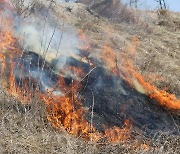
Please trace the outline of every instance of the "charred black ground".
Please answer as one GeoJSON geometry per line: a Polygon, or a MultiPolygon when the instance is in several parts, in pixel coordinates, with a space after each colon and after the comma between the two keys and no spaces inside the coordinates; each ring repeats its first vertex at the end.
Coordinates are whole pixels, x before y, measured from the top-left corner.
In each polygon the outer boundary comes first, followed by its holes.
{"type": "MultiPolygon", "coordinates": [[[[90,120],[98,131],[103,132],[105,128],[110,128],[114,126],[122,127],[125,119],[130,119],[133,125],[133,131],[136,132],[137,131],[148,137],[153,137],[154,134],[160,131],[179,135],[179,131],[175,124],[180,124],[180,122],[175,114],[172,113],[159,106],[157,102],[138,92],[130,86],[127,82],[120,78],[111,74],[106,70],[98,64],[93,65],[97,67],[80,83],[83,85],[79,93],[80,93],[79,97],[84,99],[83,103],[83,107],[87,110],[85,118],[90,122],[90,120]],[[91,115],[93,110],[93,116],[91,115]]],[[[56,62],[54,62],[51,64],[47,62],[39,55],[33,52],[24,52],[22,56],[16,60],[16,66],[14,70],[14,73],[16,80],[17,85],[22,88],[23,86],[22,81],[28,81],[30,88],[39,87],[40,92],[46,93],[49,89],[53,87],[55,95],[61,95],[61,89],[59,89],[57,84],[59,76],[54,70],[56,62]]],[[[69,66],[82,68],[87,74],[91,69],[90,65],[71,57],[67,59],[65,70],[69,66]]],[[[70,76],[64,76],[65,84],[69,85],[73,79],[73,76],[69,75],[70,76]]]]}

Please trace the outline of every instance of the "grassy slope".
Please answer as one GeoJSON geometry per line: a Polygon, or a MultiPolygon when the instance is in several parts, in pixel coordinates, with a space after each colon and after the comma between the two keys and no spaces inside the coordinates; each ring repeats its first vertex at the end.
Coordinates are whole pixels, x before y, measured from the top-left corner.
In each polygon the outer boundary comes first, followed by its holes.
{"type": "MultiPolygon", "coordinates": [[[[97,18],[91,15],[85,10],[85,6],[80,4],[66,4],[62,5],[59,5],[57,11],[58,15],[62,18],[69,24],[74,25],[79,29],[84,30],[93,49],[93,54],[100,52],[103,45],[109,43],[114,50],[118,51],[124,48],[129,43],[132,36],[136,36],[140,39],[140,44],[137,49],[137,56],[135,62],[136,66],[146,75],[151,75],[151,73],[157,74],[162,76],[166,79],[164,80],[155,83],[160,87],[168,86],[169,90],[179,96],[180,92],[180,72],[178,71],[180,66],[179,60],[180,46],[179,42],[180,40],[180,30],[174,31],[173,28],[166,26],[157,26],[158,20],[155,13],[143,13],[147,20],[149,27],[143,26],[137,24],[135,28],[134,25],[124,23],[118,24],[114,24],[102,18],[97,18]],[[72,12],[67,11],[67,7],[72,7],[72,12]]],[[[42,102],[35,100],[33,104],[29,105],[23,105],[9,96],[5,89],[1,87],[0,90],[0,134],[0,149],[1,153],[68,153],[126,153],[133,153],[137,150],[122,143],[114,144],[104,144],[86,143],[79,138],[74,138],[63,131],[55,131],[48,123],[45,116],[45,108],[42,102]]],[[[154,138],[152,147],[148,153],[153,153],[158,152],[163,153],[167,152],[174,153],[178,153],[180,149],[178,149],[180,143],[178,137],[162,135],[154,138]]],[[[140,154],[142,151],[138,151],[140,154]]],[[[178,14],[176,16],[178,19],[178,14]]]]}
{"type": "MultiPolygon", "coordinates": [[[[157,75],[162,77],[160,81],[154,83],[161,88],[168,88],[170,92],[176,94],[178,97],[180,94],[180,74],[178,70],[180,69],[180,42],[180,22],[179,13],[170,13],[166,15],[159,17],[162,19],[159,19],[158,12],[149,12],[145,11],[137,12],[137,16],[141,19],[141,23],[134,24],[130,24],[124,23],[116,24],[104,18],[98,18],[91,15],[85,10],[85,6],[80,4],[76,4],[75,6],[69,5],[65,6],[72,8],[72,12],[68,12],[64,17],[68,24],[75,25],[79,29],[84,31],[89,41],[92,48],[91,54],[93,55],[100,52],[103,46],[107,44],[111,46],[116,52],[118,52],[128,46],[132,37],[135,36],[139,39],[139,44],[137,47],[136,54],[137,52],[135,63],[142,73],[147,76],[157,75]],[[161,22],[164,25],[160,25],[161,22]]],[[[63,11],[66,11],[66,9],[60,11],[61,16],[64,15],[63,11]]]]}

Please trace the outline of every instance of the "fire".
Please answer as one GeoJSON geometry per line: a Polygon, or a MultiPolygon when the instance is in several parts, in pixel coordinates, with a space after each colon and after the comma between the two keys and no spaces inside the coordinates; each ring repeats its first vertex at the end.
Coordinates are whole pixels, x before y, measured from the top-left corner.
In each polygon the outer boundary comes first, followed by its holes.
{"type": "Polygon", "coordinates": [[[80,40],[81,40],[83,44],[81,45],[81,49],[87,50],[90,49],[90,45],[88,41],[87,40],[86,36],[83,30],[80,30],[79,33],[80,40]]]}
{"type": "Polygon", "coordinates": [[[0,11],[0,30],[1,28],[0,33],[0,47],[1,51],[0,52],[2,53],[6,52],[6,51],[10,44],[11,44],[15,41],[13,37],[13,31],[11,25],[12,25],[12,21],[10,17],[4,17],[3,12],[2,15],[0,11]]]}
{"type": "Polygon", "coordinates": [[[148,144],[151,144],[147,141],[140,141],[139,140],[135,141],[135,142],[131,144],[131,148],[135,150],[143,150],[144,152],[148,152],[150,149],[150,145],[148,144]]]}
{"type": "Polygon", "coordinates": [[[14,65],[12,64],[10,73],[9,82],[9,90],[8,88],[9,93],[17,99],[21,101],[21,103],[25,103],[26,104],[30,102],[31,100],[32,95],[30,91],[29,90],[28,83],[26,81],[22,81],[23,88],[22,86],[22,88],[18,87],[17,82],[16,84],[14,73],[13,75],[14,65]]]}
{"type": "MultiPolygon", "coordinates": [[[[47,118],[52,126],[57,129],[65,129],[69,133],[76,136],[80,136],[84,139],[94,141],[98,141],[105,136],[109,141],[113,142],[117,142],[121,140],[125,140],[131,137],[132,127],[132,122],[128,119],[125,120],[122,128],[115,126],[111,128],[106,129],[102,132],[97,131],[95,127],[86,120],[85,117],[86,110],[83,109],[82,101],[83,99],[78,96],[78,92],[81,87],[81,80],[86,76],[84,72],[81,68],[69,66],[59,72],[61,75],[59,76],[58,87],[63,93],[64,95],[60,96],[56,96],[51,93],[54,89],[50,90],[46,93],[36,93],[37,95],[40,94],[40,97],[46,105],[47,111],[47,118]],[[73,81],[67,85],[64,80],[64,79],[69,72],[73,77],[73,81]]],[[[132,45],[128,47],[129,54],[123,51],[119,52],[115,52],[109,45],[105,45],[99,58],[104,62],[106,68],[113,73],[113,74],[122,78],[126,81],[133,87],[140,92],[146,94],[150,98],[155,100],[161,105],[169,109],[178,110],[180,109],[180,100],[176,98],[174,94],[170,94],[163,90],[160,90],[155,86],[147,82],[134,66],[131,59],[135,52],[135,47],[138,45],[139,41],[135,36],[132,40],[132,45]]],[[[17,39],[13,35],[13,29],[11,26],[11,21],[6,20],[2,23],[0,23],[0,27],[7,27],[0,31],[0,51],[1,73],[6,69],[6,65],[8,65],[9,73],[7,84],[9,87],[8,91],[16,98],[20,100],[23,104],[32,101],[32,93],[29,89],[28,81],[24,80],[21,81],[22,87],[17,84],[16,79],[14,73],[15,64],[14,59],[21,56],[22,52],[18,45],[17,39]],[[6,58],[9,58],[7,64],[6,63],[6,58]]],[[[85,46],[81,47],[86,50],[90,49],[90,46],[86,39],[85,34],[81,30],[80,37],[85,46]]]]}
{"type": "MultiPolygon", "coordinates": [[[[78,97],[78,90],[81,88],[80,81],[85,75],[84,71],[80,68],[70,66],[65,69],[61,70],[58,85],[65,95],[61,96],[55,96],[51,93],[53,89],[44,94],[41,93],[40,95],[43,101],[46,105],[47,111],[47,118],[52,126],[57,129],[63,128],[69,133],[76,136],[80,136],[84,139],[92,141],[98,141],[105,136],[113,142],[121,139],[125,139],[129,133],[128,126],[130,122],[125,122],[125,123],[122,129],[116,127],[106,130],[104,134],[97,131],[94,126],[87,121],[84,117],[86,112],[83,108],[81,103],[78,97]],[[68,72],[75,76],[74,77],[73,81],[70,85],[66,85],[64,78],[68,72]],[[113,131],[119,136],[115,139],[111,137],[113,131]]],[[[27,103],[31,102],[32,98],[32,93],[29,89],[28,81],[22,79],[21,83],[22,87],[18,85],[14,74],[15,65],[14,59],[21,56],[22,50],[18,48],[18,44],[16,38],[13,37],[13,31],[10,25],[10,22],[5,22],[7,25],[6,29],[0,33],[1,42],[0,46],[1,52],[0,56],[1,64],[1,72],[4,72],[7,64],[5,62],[8,57],[8,64],[10,64],[8,68],[9,70],[9,76],[8,80],[6,84],[7,84],[9,88],[8,90],[10,94],[23,103],[27,103]]],[[[85,43],[85,36],[82,32],[81,36],[85,43]]],[[[89,48],[88,42],[84,45],[89,48]]],[[[23,67],[17,66],[21,69],[23,67]]]]}
{"type": "MultiPolygon", "coordinates": [[[[84,140],[99,141],[101,138],[106,137],[109,141],[114,142],[116,142],[130,138],[132,126],[131,122],[128,119],[124,121],[124,125],[120,128],[116,126],[112,127],[114,128],[105,129],[105,132],[103,133],[98,132],[92,125],[88,122],[84,118],[86,111],[83,109],[82,104],[79,99],[77,95],[78,91],[81,87],[81,85],[79,81],[73,80],[75,81],[68,86],[67,86],[64,81],[62,77],[60,77],[59,84],[60,90],[61,88],[66,95],[67,96],[55,96],[44,94],[46,95],[41,95],[42,100],[46,103],[47,109],[47,117],[49,121],[54,128],[59,129],[63,128],[70,134],[77,136],[81,136],[84,140]]],[[[81,69],[75,69],[79,75],[84,73],[81,69]]],[[[71,67],[70,66],[71,70],[75,70],[71,67]]]]}
{"type": "MultiPolygon", "coordinates": [[[[42,99],[45,103],[47,107],[47,116],[48,120],[54,128],[59,129],[65,129],[68,133],[76,136],[80,136],[84,139],[94,141],[98,141],[102,136],[102,134],[100,133],[84,119],[84,116],[85,112],[82,107],[82,103],[80,102],[80,98],[78,98],[77,93],[78,95],[78,91],[81,87],[81,85],[78,80],[74,80],[73,82],[68,85],[66,85],[66,84],[63,77],[59,77],[59,88],[63,91],[64,95],[62,96],[54,96],[51,94],[41,94],[42,99]]],[[[82,77],[81,75],[85,74],[84,73],[80,68],[70,67],[66,68],[73,73],[76,73],[82,77]]]]}
{"type": "Polygon", "coordinates": [[[0,42],[1,42],[0,44],[0,48],[3,49],[4,49],[9,45],[11,44],[13,40],[11,32],[3,32],[5,33],[1,32],[0,36],[1,36],[0,42]]]}
{"type": "Polygon", "coordinates": [[[81,106],[81,105],[82,104],[77,101],[75,96],[52,97],[51,96],[47,97],[48,96],[42,96],[43,101],[44,101],[47,106],[47,111],[48,115],[47,117],[49,121],[54,128],[59,129],[63,128],[69,133],[76,136],[80,136],[84,139],[94,141],[98,141],[102,136],[102,134],[96,131],[96,129],[87,122],[84,118],[84,112],[81,106]]]}
{"type": "Polygon", "coordinates": [[[15,78],[13,70],[14,70],[15,64],[14,60],[16,57],[20,57],[21,53],[22,55],[22,51],[18,46],[17,40],[13,35],[13,30],[12,25],[13,25],[12,21],[10,17],[6,18],[7,17],[1,17],[3,15],[0,15],[1,21],[0,26],[1,29],[0,34],[0,54],[1,70],[1,74],[4,73],[5,69],[9,72],[9,76],[7,81],[6,79],[4,85],[8,85],[8,90],[12,96],[13,96],[18,99],[22,102],[28,102],[30,99],[31,95],[28,89],[28,87],[26,83],[24,83],[24,87],[21,89],[16,85],[15,78]],[[7,65],[8,67],[5,66],[7,65]]]}
{"type": "Polygon", "coordinates": [[[2,54],[0,54],[0,58],[1,66],[1,73],[3,73],[5,69],[5,56],[2,54]]]}
{"type": "Polygon", "coordinates": [[[145,150],[143,151],[149,151],[150,147],[148,144],[145,143],[141,145],[141,148],[145,150]]]}
{"type": "Polygon", "coordinates": [[[162,106],[163,106],[168,109],[175,110],[179,110],[180,108],[180,100],[176,98],[176,96],[172,94],[170,94],[164,90],[161,90],[159,89],[154,85],[150,83],[146,82],[146,80],[134,67],[129,58],[128,60],[123,58],[122,59],[124,64],[124,68],[122,68],[125,78],[128,82],[129,83],[135,87],[138,91],[143,93],[147,95],[150,98],[155,100],[162,106]]]}
{"type": "Polygon", "coordinates": [[[100,57],[101,61],[102,59],[106,65],[107,69],[112,71],[113,73],[117,75],[118,70],[117,69],[117,62],[116,64],[117,60],[117,57],[116,52],[112,52],[112,50],[110,46],[106,45],[103,47],[102,55],[101,53],[100,57]]]}
{"type": "Polygon", "coordinates": [[[134,66],[132,62],[132,54],[134,54],[134,49],[138,43],[138,40],[134,38],[133,40],[132,38],[132,46],[129,53],[122,51],[120,53],[116,53],[113,49],[108,46],[103,47],[103,51],[101,57],[102,60],[106,66],[106,67],[110,69],[112,73],[119,76],[129,83],[132,87],[133,87],[138,91],[145,94],[150,98],[155,100],[162,106],[163,106],[168,109],[173,110],[179,110],[180,108],[180,100],[176,98],[176,96],[172,94],[170,94],[164,90],[161,90],[151,83],[148,83],[146,80],[138,71],[134,66]],[[118,74],[117,72],[118,70],[118,74]]]}
{"type": "Polygon", "coordinates": [[[128,139],[129,137],[130,139],[132,127],[132,122],[131,124],[130,120],[126,119],[124,122],[123,126],[121,127],[123,128],[120,128],[116,126],[115,126],[112,128],[107,129],[105,130],[105,134],[109,140],[109,141],[114,142],[123,141],[128,139]]]}
{"type": "MultiPolygon", "coordinates": [[[[135,71],[135,70],[132,66],[132,64],[130,68],[130,64],[128,69],[128,73],[133,76],[134,79],[137,80],[140,85],[144,90],[145,94],[147,94],[150,98],[155,100],[161,105],[168,109],[177,110],[179,110],[180,108],[180,100],[176,98],[176,96],[172,94],[170,94],[167,92],[163,90],[159,90],[158,88],[151,84],[145,81],[145,80],[142,75],[135,71]]],[[[133,80],[131,79],[130,79],[131,81],[133,80]]]]}
{"type": "MultiPolygon", "coordinates": [[[[81,69],[82,68],[69,66],[64,69],[60,71],[60,75],[61,74],[64,76],[68,76],[69,74],[74,78],[77,80],[78,80],[82,79],[85,75],[83,70],[81,69]]],[[[59,85],[61,85],[60,83],[59,85]]]]}

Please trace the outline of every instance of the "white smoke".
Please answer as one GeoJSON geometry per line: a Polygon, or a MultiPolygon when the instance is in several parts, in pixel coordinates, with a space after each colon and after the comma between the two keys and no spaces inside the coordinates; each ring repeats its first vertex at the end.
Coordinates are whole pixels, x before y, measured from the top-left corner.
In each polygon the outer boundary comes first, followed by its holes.
{"type": "Polygon", "coordinates": [[[56,58],[61,55],[72,56],[75,54],[78,54],[78,51],[76,49],[78,46],[80,42],[75,33],[76,32],[71,32],[71,30],[64,32],[66,31],[62,31],[57,27],[52,27],[47,23],[44,28],[35,23],[31,23],[31,24],[26,25],[21,28],[21,36],[23,36],[24,40],[24,46],[25,50],[29,50],[37,53],[43,56],[46,56],[46,60],[50,61],[55,58],[56,58]]]}
{"type": "MultiPolygon", "coordinates": [[[[76,29],[70,26],[69,26],[61,21],[61,19],[54,16],[50,9],[43,6],[43,7],[39,9],[33,8],[37,11],[34,12],[24,19],[21,19],[17,22],[19,22],[16,27],[16,37],[19,37],[21,41],[20,43],[24,51],[32,51],[44,57],[46,61],[50,62],[55,59],[58,60],[59,56],[63,56],[63,60],[62,61],[62,57],[57,64],[58,69],[62,68],[66,63],[66,60],[70,57],[75,57],[79,54],[78,47],[81,46],[81,42],[78,37],[77,34],[76,29]]],[[[28,0],[24,1],[28,4],[28,0]]]]}

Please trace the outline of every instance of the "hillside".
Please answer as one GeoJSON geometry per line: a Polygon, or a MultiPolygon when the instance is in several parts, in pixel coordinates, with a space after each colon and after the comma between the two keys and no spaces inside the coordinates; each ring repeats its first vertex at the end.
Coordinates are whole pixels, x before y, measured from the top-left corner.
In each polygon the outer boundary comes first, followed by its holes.
{"type": "MultiPolygon", "coordinates": [[[[95,5],[89,9],[86,4],[78,3],[54,2],[35,2],[32,6],[27,9],[23,8],[16,8],[19,16],[29,24],[34,23],[40,26],[41,30],[46,19],[49,25],[56,25],[64,34],[61,43],[61,50],[68,50],[71,54],[70,56],[77,60],[86,61],[93,59],[97,67],[101,67],[101,62],[95,62],[95,58],[104,60],[105,65],[92,75],[96,77],[101,70],[105,75],[111,68],[111,60],[114,65],[112,52],[103,54],[103,50],[113,51],[117,55],[121,55],[121,50],[131,54],[122,59],[114,58],[123,66],[127,57],[127,62],[130,57],[135,69],[140,72],[147,82],[153,84],[159,88],[173,94],[180,99],[180,43],[180,13],[176,13],[167,11],[136,11],[123,7],[124,11],[122,11],[120,17],[116,14],[117,8],[110,4],[111,8],[115,10],[110,17],[105,15],[106,12],[102,13],[102,10],[106,10],[106,4],[100,5],[95,5]],[[81,59],[72,48],[74,44],[76,48],[86,51],[88,58],[81,59]]],[[[169,133],[160,129],[159,132],[152,133],[153,135],[145,136],[139,128],[139,134],[126,140],[110,143],[110,141],[103,140],[98,142],[88,141],[84,141],[82,136],[69,135],[63,128],[54,128],[52,123],[47,120],[47,107],[40,98],[34,96],[32,102],[23,104],[20,100],[10,94],[8,86],[3,84],[4,80],[2,80],[0,90],[0,132],[1,136],[0,141],[0,152],[5,153],[83,153],[91,154],[103,153],[178,153],[180,145],[179,128],[180,123],[179,110],[175,111],[166,109],[161,111],[161,107],[149,106],[146,108],[137,102],[141,102],[146,106],[146,90],[138,83],[134,84],[134,90],[130,91],[128,85],[126,90],[134,96],[128,100],[133,104],[131,100],[137,96],[138,101],[127,111],[132,115],[137,113],[131,110],[137,106],[143,108],[150,113],[155,109],[154,116],[163,115],[165,119],[171,121],[161,127],[172,125],[177,127],[177,133],[169,133]]],[[[98,94],[94,93],[92,97],[100,102],[106,101],[106,96],[102,96],[107,94],[107,100],[112,103],[121,99],[121,95],[128,96],[122,87],[114,86],[110,87],[108,82],[103,88],[102,93],[98,94]]],[[[47,68],[58,55],[52,52],[54,48],[49,47],[50,51],[45,54],[40,52],[37,41],[31,38],[31,29],[25,27],[22,31],[30,30],[26,43],[30,42],[27,48],[33,50],[47,60],[47,68]],[[37,43],[37,46],[33,45],[37,43]]],[[[86,110],[89,108],[89,96],[87,96],[87,106],[82,107],[86,110]]],[[[116,121],[116,118],[108,120],[110,113],[106,113],[108,121],[116,121]]],[[[95,120],[103,121],[106,117],[103,119],[97,117],[95,120]]],[[[93,88],[90,86],[86,85],[90,92],[93,88]]],[[[100,115],[94,111],[95,118],[100,115]]],[[[108,74],[106,78],[101,81],[111,78],[108,74]]],[[[92,78],[88,80],[94,84],[92,80],[96,80],[92,78]]],[[[97,129],[101,129],[99,125],[97,121],[97,129]]],[[[152,119],[160,122],[151,115],[152,119]]],[[[55,74],[57,74],[56,68],[54,70],[55,74]]],[[[84,92],[85,96],[89,93],[84,92]]],[[[112,80],[116,79],[114,75],[112,80]]],[[[123,86],[126,85],[123,80],[123,86]]],[[[126,105],[121,107],[127,108],[126,105]]],[[[65,51],[64,55],[67,56],[65,51]]]]}
{"type": "Polygon", "coordinates": [[[82,30],[85,34],[94,53],[93,54],[97,52],[102,49],[104,45],[108,44],[117,52],[127,47],[131,43],[131,39],[136,36],[139,41],[136,52],[136,58],[134,63],[144,75],[151,76],[155,75],[163,78],[162,80],[155,82],[161,88],[167,88],[170,92],[175,94],[178,96],[180,92],[178,86],[179,88],[179,75],[177,70],[179,70],[179,46],[180,28],[179,21],[180,23],[179,13],[168,12],[163,15],[159,15],[158,11],[139,11],[133,14],[138,19],[137,23],[118,22],[114,22],[106,18],[94,16],[89,13],[86,8],[83,4],[65,3],[57,6],[58,7],[57,11],[67,24],[75,26],[78,30],[82,30]],[[72,9],[70,13],[68,10],[68,8],[72,9]],[[65,14],[62,12],[66,12],[65,14]]]}

